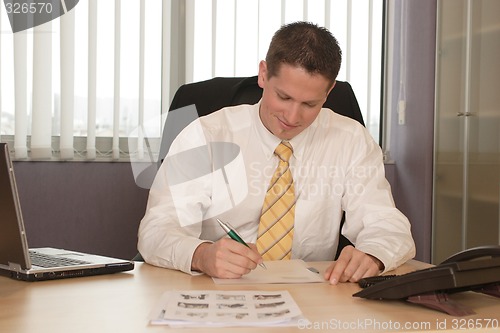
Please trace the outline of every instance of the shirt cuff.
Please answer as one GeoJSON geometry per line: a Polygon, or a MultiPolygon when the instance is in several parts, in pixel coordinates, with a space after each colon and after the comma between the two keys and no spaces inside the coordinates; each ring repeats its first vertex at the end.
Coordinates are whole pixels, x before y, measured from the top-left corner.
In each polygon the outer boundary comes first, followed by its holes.
{"type": "Polygon", "coordinates": [[[176,268],[193,276],[205,274],[199,271],[195,271],[191,269],[192,261],[195,250],[203,243],[214,243],[211,241],[202,240],[194,238],[185,238],[182,242],[178,247],[178,253],[179,251],[178,260],[175,260],[180,263],[180,267],[176,268]]]}

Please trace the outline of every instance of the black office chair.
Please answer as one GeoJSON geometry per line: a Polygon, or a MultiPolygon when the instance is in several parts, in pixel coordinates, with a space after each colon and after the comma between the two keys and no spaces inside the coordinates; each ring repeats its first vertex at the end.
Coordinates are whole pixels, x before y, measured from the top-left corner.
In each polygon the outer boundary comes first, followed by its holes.
{"type": "MultiPolygon", "coordinates": [[[[199,117],[209,114],[224,107],[245,104],[256,104],[262,96],[262,90],[258,85],[256,76],[251,77],[218,77],[204,81],[182,85],[176,92],[169,109],[169,114],[164,128],[158,161],[159,165],[163,161],[172,142],[185,125],[199,117]],[[197,114],[186,116],[183,108],[195,104],[197,114]]],[[[323,105],[339,114],[355,119],[365,126],[359,105],[351,86],[348,82],[338,81],[323,105]]],[[[338,256],[342,248],[352,244],[346,237],[340,234],[335,260],[338,256]]],[[[345,218],[345,212],[342,218],[340,229],[341,231],[345,218]]],[[[140,254],[133,260],[141,260],[140,254]]]]}
{"type": "MultiPolygon", "coordinates": [[[[182,85],[177,91],[171,103],[170,110],[174,110],[189,105],[195,104],[199,116],[203,116],[227,106],[232,106],[242,104],[254,104],[258,102],[262,95],[262,90],[258,85],[256,76],[250,77],[237,77],[233,78],[219,77],[204,81],[182,85]]],[[[339,114],[355,119],[364,126],[363,118],[357,100],[350,84],[342,81],[338,81],[324,104],[324,106],[339,114]]]]}

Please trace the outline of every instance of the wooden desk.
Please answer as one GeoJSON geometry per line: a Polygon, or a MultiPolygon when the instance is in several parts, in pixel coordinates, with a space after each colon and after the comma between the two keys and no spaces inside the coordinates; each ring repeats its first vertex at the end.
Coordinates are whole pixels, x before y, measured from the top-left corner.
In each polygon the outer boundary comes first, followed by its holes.
{"type": "MultiPolygon", "coordinates": [[[[267,285],[225,286],[217,285],[207,276],[190,276],[181,272],[158,268],[138,262],[134,271],[120,274],[30,283],[11,280],[0,276],[0,332],[135,332],[154,332],[177,331],[166,327],[148,325],[148,316],[154,305],[164,291],[175,289],[268,290],[289,290],[306,317],[314,326],[297,328],[259,328],[257,332],[302,332],[306,331],[323,332],[384,332],[390,330],[404,332],[410,330],[401,325],[408,323],[416,331],[421,330],[443,332],[445,327],[450,331],[457,331],[480,323],[485,325],[487,319],[500,320],[500,300],[489,296],[469,292],[452,295],[454,299],[473,308],[478,314],[465,317],[453,317],[446,314],[400,301],[375,301],[351,297],[359,288],[355,283],[346,283],[335,286],[326,284],[267,285]]],[[[416,261],[411,261],[396,270],[398,274],[425,267],[427,265],[416,261]]],[[[220,332],[222,329],[179,329],[178,332],[220,332]]],[[[255,328],[229,328],[227,332],[255,332],[255,328]]],[[[309,264],[323,272],[328,263],[319,262],[309,264]]],[[[500,332],[500,328],[489,328],[485,332],[500,332]]]]}

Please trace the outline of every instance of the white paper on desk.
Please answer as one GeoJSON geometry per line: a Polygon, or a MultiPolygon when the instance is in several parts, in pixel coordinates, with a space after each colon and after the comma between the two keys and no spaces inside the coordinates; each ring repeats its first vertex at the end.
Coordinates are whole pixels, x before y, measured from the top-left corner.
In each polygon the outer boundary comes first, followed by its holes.
{"type": "Polygon", "coordinates": [[[309,323],[303,316],[299,308],[288,291],[252,291],[242,290],[238,291],[210,290],[186,290],[184,291],[173,291],[165,292],[151,313],[149,322],[153,325],[167,325],[171,327],[223,327],[246,326],[297,326],[299,322],[304,323],[309,323]]]}
{"type": "Polygon", "coordinates": [[[213,278],[213,281],[217,284],[226,285],[249,284],[276,284],[311,283],[326,282],[321,275],[310,271],[306,263],[302,260],[298,259],[292,260],[265,261],[266,270],[260,266],[259,266],[248,274],[238,279],[227,279],[213,278]]]}

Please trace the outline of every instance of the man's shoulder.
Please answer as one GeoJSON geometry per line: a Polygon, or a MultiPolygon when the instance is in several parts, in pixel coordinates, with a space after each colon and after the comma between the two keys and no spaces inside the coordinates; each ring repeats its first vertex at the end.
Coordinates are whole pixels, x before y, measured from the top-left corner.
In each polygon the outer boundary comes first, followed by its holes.
{"type": "Polygon", "coordinates": [[[218,121],[224,119],[230,119],[250,116],[252,112],[253,112],[257,109],[257,105],[243,104],[239,105],[233,106],[228,106],[201,117],[200,119],[211,121],[218,121]]]}
{"type": "Polygon", "coordinates": [[[331,128],[335,128],[350,131],[360,131],[365,127],[356,120],[351,118],[337,113],[328,108],[323,108],[319,114],[316,122],[319,127],[323,127],[327,129],[331,128]]]}
{"type": "Polygon", "coordinates": [[[338,114],[327,108],[323,108],[313,124],[311,129],[315,134],[316,137],[320,137],[329,142],[337,144],[343,142],[352,144],[355,142],[363,142],[367,143],[372,141],[371,135],[365,127],[356,120],[346,116],[338,114]]]}
{"type": "Polygon", "coordinates": [[[200,118],[200,120],[205,127],[212,128],[223,128],[226,130],[230,130],[243,127],[241,126],[250,126],[252,122],[253,115],[258,109],[258,105],[242,104],[241,105],[225,107],[200,118]]]}

